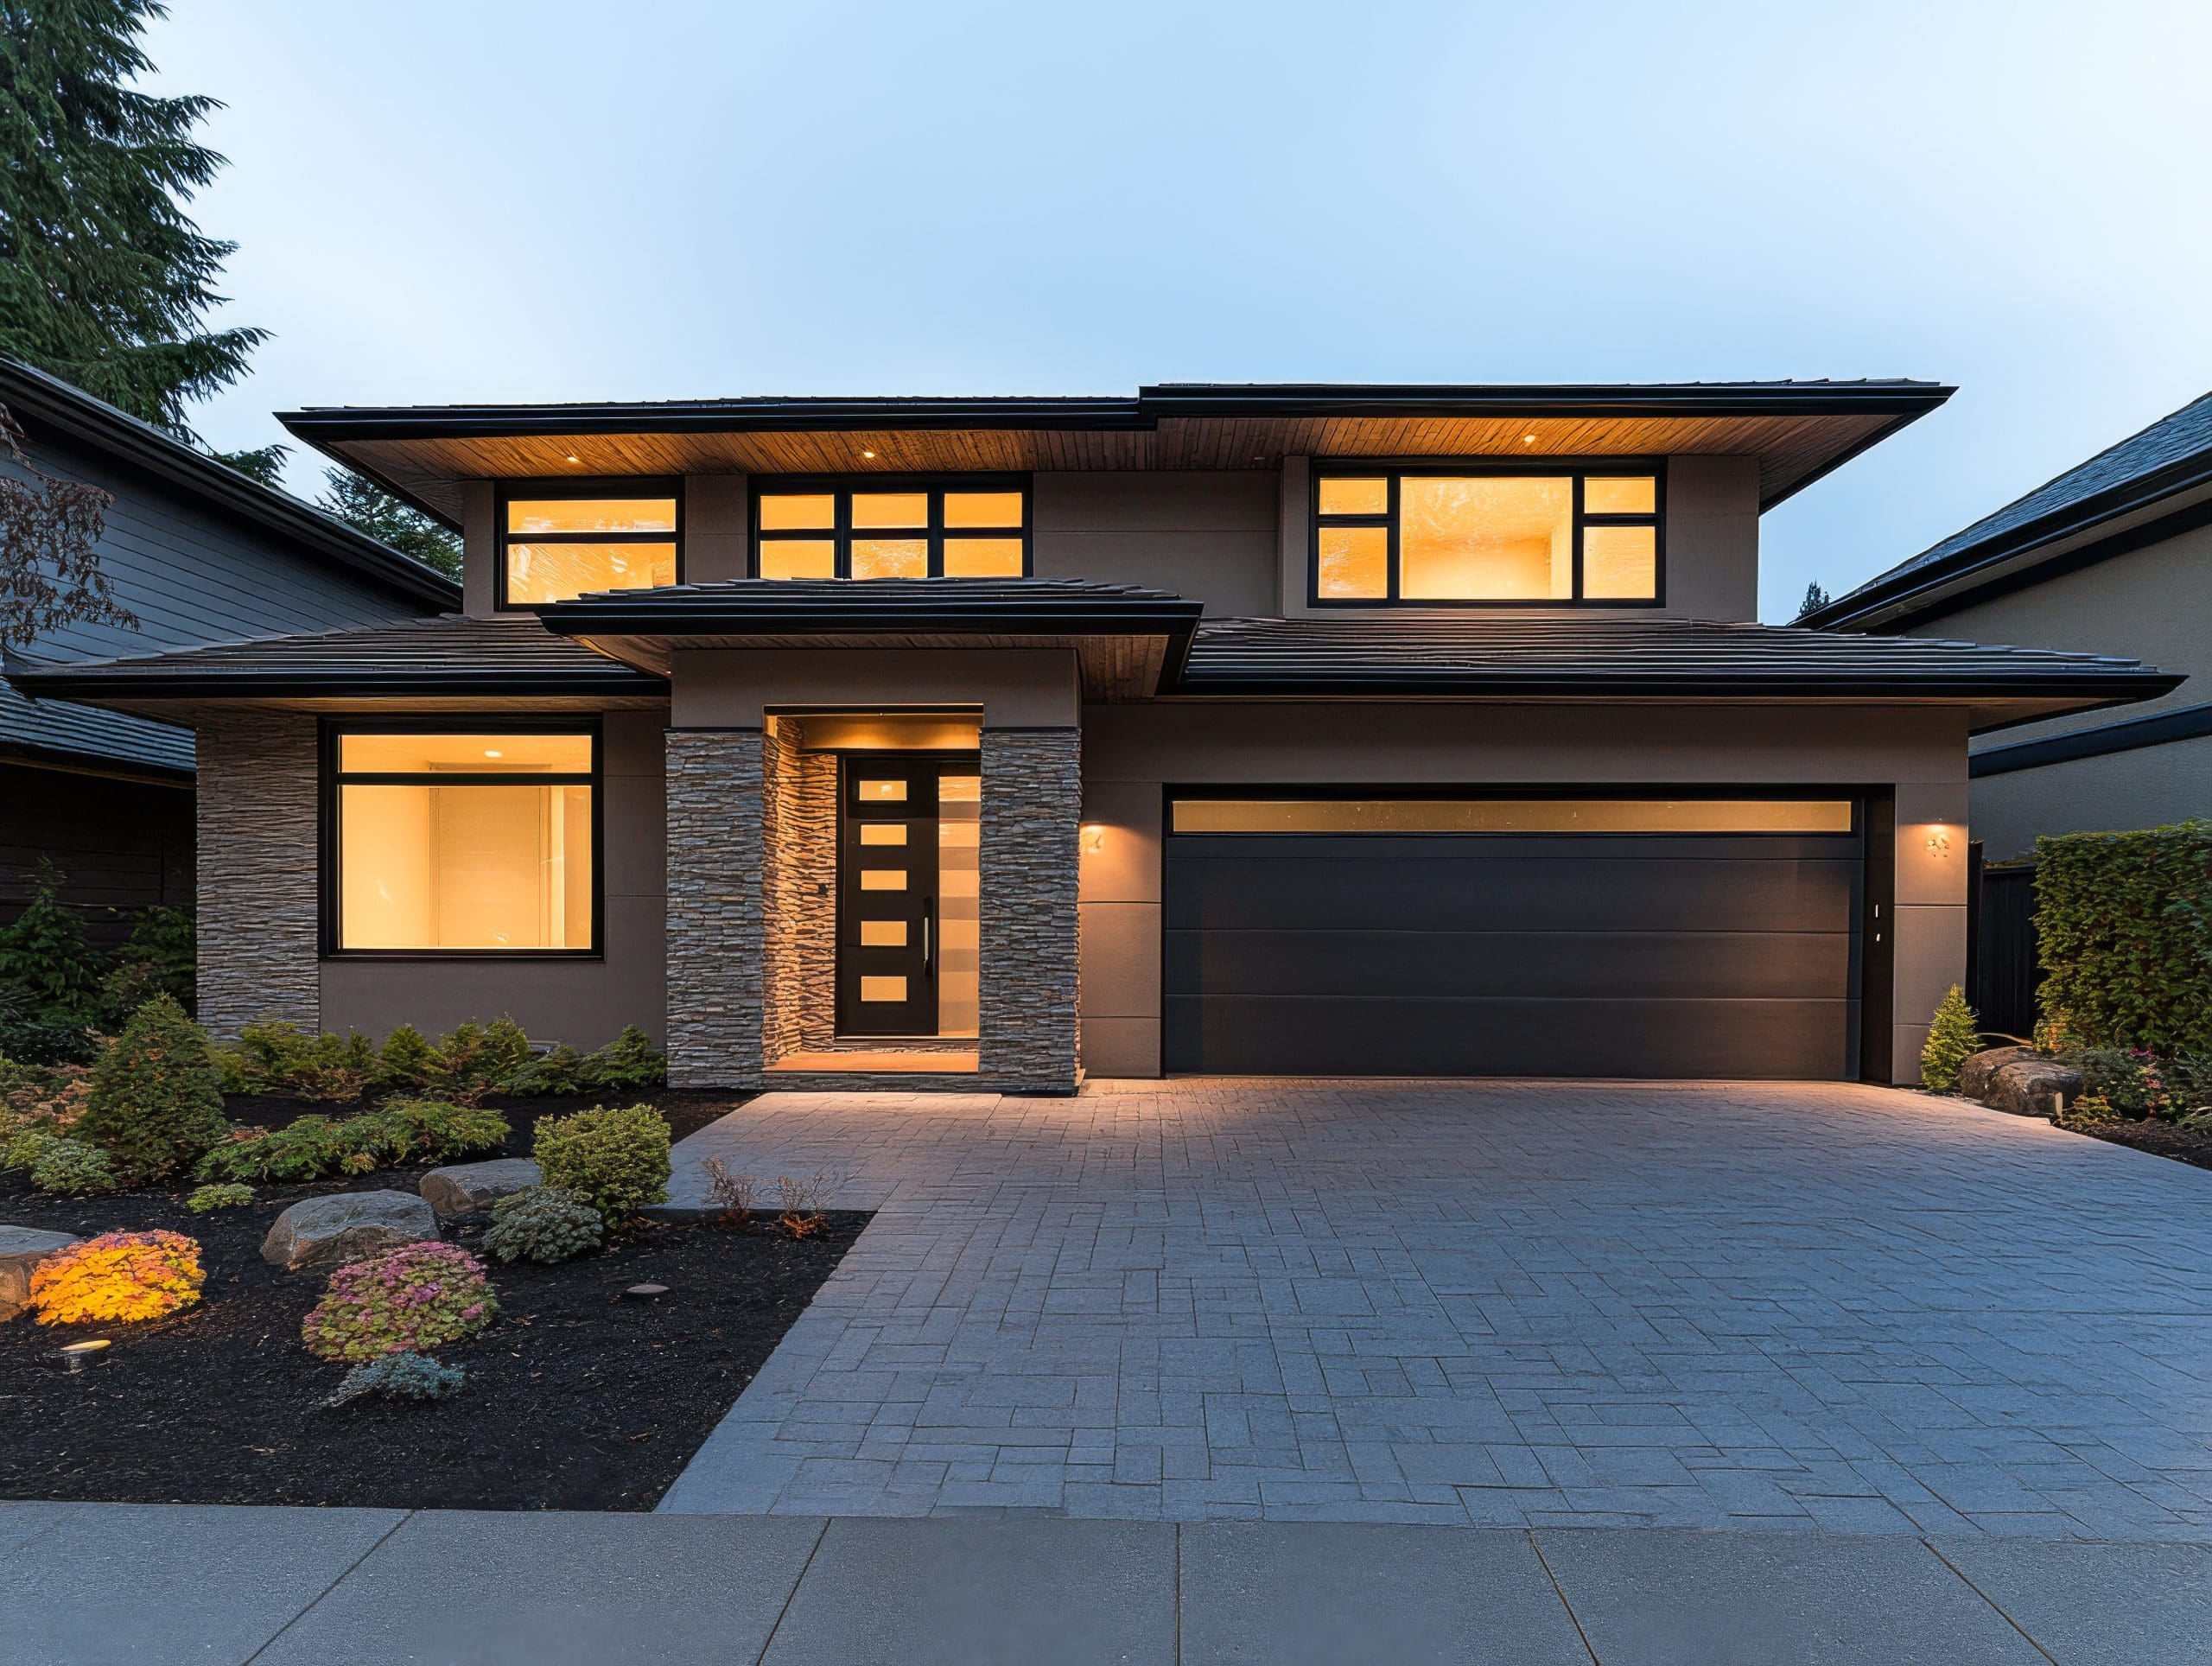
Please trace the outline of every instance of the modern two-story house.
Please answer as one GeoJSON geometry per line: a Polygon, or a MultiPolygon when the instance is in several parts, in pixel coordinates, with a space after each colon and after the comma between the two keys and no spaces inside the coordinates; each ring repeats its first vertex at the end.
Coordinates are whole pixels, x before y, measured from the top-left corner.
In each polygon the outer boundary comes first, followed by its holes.
{"type": "Polygon", "coordinates": [[[2178,680],[2127,658],[1764,626],[1754,622],[1760,513],[1944,400],[1941,385],[1873,381],[1598,387],[1166,386],[1105,398],[747,398],[658,404],[306,410],[289,430],[464,532],[463,607],[435,620],[25,672],[22,689],[189,725],[200,744],[203,1012],[219,1029],[270,1016],[372,1033],[509,1011],[535,1034],[591,1046],[634,1021],[664,1036],[677,1084],[1069,1091],[1080,1078],[1175,1072],[1910,1078],[1930,1010],[1963,964],[1967,747],[1974,734],[2164,695],[2178,680]]]}
{"type": "MultiPolygon", "coordinates": [[[[27,482],[34,472],[100,488],[110,495],[98,549],[101,569],[135,622],[86,621],[0,645],[10,669],[24,670],[282,633],[355,628],[448,611],[460,603],[458,589],[442,575],[309,506],[249,479],[173,437],[38,369],[0,356],[0,404],[20,425],[24,467],[0,448],[0,474],[27,482]]],[[[128,909],[194,900],[193,734],[174,722],[48,698],[34,703],[0,684],[0,921],[15,918],[40,859],[50,860],[95,940],[112,941],[129,929],[128,909]]]]}
{"type": "MultiPolygon", "coordinates": [[[[1811,614],[1802,622],[1821,628],[2050,645],[2155,658],[2165,669],[2193,675],[2212,661],[2212,394],[2199,398],[1811,614]]],[[[2031,855],[2040,835],[2145,828],[2212,814],[2212,709],[2193,684],[2123,714],[2082,709],[1978,739],[1972,748],[1970,804],[1975,833],[1993,862],[2031,855]]]]}

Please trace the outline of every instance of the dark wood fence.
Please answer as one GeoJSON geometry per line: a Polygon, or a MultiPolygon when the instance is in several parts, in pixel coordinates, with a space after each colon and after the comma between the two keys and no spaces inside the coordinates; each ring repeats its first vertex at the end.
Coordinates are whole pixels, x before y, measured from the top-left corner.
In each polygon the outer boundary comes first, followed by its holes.
{"type": "Polygon", "coordinates": [[[1969,965],[1967,994],[1984,1031],[2027,1038],[2037,1021],[2037,988],[2041,976],[2035,921],[2035,865],[1989,868],[1982,868],[1976,846],[1970,872],[1969,965]]]}

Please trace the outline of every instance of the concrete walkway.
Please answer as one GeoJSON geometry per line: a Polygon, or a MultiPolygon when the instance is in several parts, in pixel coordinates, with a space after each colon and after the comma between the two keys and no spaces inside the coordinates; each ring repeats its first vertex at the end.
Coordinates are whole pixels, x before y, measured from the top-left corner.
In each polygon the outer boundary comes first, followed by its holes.
{"type": "Polygon", "coordinates": [[[2198,1547],[1623,1530],[1433,1529],[1316,1524],[944,1521],[0,1504],[0,1661],[10,1666],[441,1663],[836,1663],[846,1665],[1012,1663],[1334,1662],[1686,1663],[2163,1663],[2212,1661],[2212,1554],[2198,1547]]]}
{"type": "Polygon", "coordinates": [[[1545,1527],[1641,1526],[2149,1541],[2212,1541],[2212,1174],[1957,1102],[1851,1085],[1173,1081],[1096,1084],[1074,1099],[781,1094],[758,1097],[679,1148],[677,1186],[697,1187],[702,1154],[762,1175],[838,1171],[836,1201],[880,1209],[874,1223],[664,1501],[663,1510],[886,1517],[1008,1512],[1158,1521],[1240,1518],[1545,1527]]]}

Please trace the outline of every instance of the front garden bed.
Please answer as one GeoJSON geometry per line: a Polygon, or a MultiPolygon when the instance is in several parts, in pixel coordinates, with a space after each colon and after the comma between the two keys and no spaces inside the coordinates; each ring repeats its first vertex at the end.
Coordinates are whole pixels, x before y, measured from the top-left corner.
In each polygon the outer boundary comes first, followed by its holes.
{"type": "Polygon", "coordinates": [[[2073,1131],[2151,1154],[2202,1167],[2212,1168],[2212,1128],[2183,1126],[2169,1122],[2146,1120],[2071,1125],[2073,1131]]]}
{"type": "MultiPolygon", "coordinates": [[[[194,1216],[182,1206],[194,1182],[76,1199],[33,1194],[20,1173],[0,1176],[0,1221],[77,1234],[166,1227],[199,1240],[207,1278],[200,1301],[169,1317],[135,1325],[37,1326],[28,1313],[0,1326],[0,1497],[158,1502],[650,1510],[805,1307],[867,1222],[865,1214],[831,1213],[825,1230],[796,1242],[766,1220],[736,1231],[707,1222],[634,1222],[599,1251],[555,1265],[488,1263],[499,1310],[489,1330],[437,1351],[468,1375],[456,1397],[419,1403],[366,1397],[334,1411],[321,1408],[347,1370],[308,1353],[300,1327],[328,1283],[324,1273],[285,1273],[261,1260],[260,1243],[278,1212],[298,1199],[357,1190],[416,1191],[423,1165],[292,1185],[257,1185],[251,1205],[194,1216]],[[102,1364],[69,1375],[47,1362],[59,1344],[92,1335],[114,1339],[102,1364]],[[621,1294],[639,1282],[668,1286],[666,1296],[643,1301],[621,1294]]],[[[728,1110],[728,1097],[664,1092],[629,1095],[659,1108],[678,1139],[728,1110]]],[[[512,1127],[505,1154],[529,1155],[537,1118],[574,1112],[575,1099],[490,1100],[512,1127]]],[[[257,1097],[228,1102],[232,1121],[269,1126],[332,1107],[257,1097]]],[[[482,1223],[447,1229],[446,1239],[480,1250],[482,1223]]]]}

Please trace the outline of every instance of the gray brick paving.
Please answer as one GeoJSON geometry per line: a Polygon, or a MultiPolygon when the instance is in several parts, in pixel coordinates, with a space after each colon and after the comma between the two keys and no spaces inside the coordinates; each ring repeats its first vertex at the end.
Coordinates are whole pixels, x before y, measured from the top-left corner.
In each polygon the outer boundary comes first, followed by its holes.
{"type": "Polygon", "coordinates": [[[766,1175],[831,1170],[836,1203],[879,1211],[868,1231],[662,1503],[663,1510],[882,1517],[977,1515],[1556,1527],[1647,1526],[1886,1535],[2212,1542],[2212,1174],[1960,1103],[1857,1085],[1181,1081],[1093,1084],[1074,1099],[787,1093],[758,1097],[679,1147],[677,1201],[696,1200],[701,1155],[766,1175]]]}

